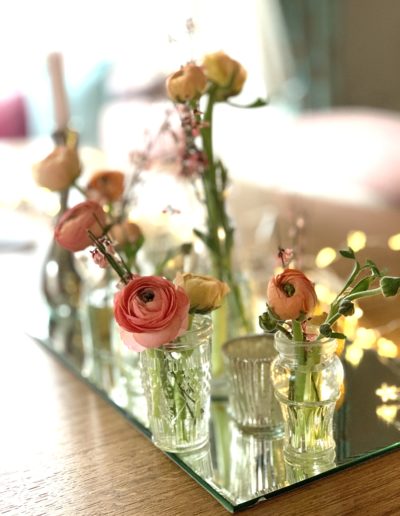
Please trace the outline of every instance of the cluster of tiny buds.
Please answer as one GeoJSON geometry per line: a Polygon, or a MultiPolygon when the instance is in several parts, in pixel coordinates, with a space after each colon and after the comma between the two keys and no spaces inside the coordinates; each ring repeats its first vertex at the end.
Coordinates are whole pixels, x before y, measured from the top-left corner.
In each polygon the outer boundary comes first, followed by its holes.
{"type": "Polygon", "coordinates": [[[99,244],[101,245],[104,250],[104,252],[97,247],[90,251],[93,260],[95,264],[97,264],[101,268],[106,268],[108,265],[108,261],[105,253],[111,255],[115,255],[115,249],[114,245],[108,236],[103,236],[98,239],[99,244]]]}

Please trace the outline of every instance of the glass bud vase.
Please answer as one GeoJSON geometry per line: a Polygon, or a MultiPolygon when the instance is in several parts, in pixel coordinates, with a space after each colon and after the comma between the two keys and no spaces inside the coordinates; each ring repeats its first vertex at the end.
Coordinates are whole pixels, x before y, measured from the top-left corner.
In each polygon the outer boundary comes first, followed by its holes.
{"type": "Polygon", "coordinates": [[[82,288],[81,308],[80,306],[85,359],[82,374],[98,387],[112,397],[115,384],[115,359],[113,348],[114,319],[113,314],[113,297],[116,290],[115,281],[109,270],[105,270],[99,277],[88,279],[82,288]]]}
{"type": "Polygon", "coordinates": [[[343,382],[344,374],[342,363],[336,354],[337,343],[336,339],[326,339],[310,342],[297,342],[288,339],[279,331],[275,336],[275,346],[279,354],[271,365],[271,374],[275,395],[280,403],[284,419],[285,433],[284,455],[287,462],[292,465],[315,465],[332,464],[335,458],[335,441],[333,435],[333,417],[336,403],[340,395],[340,389],[343,382]]]}
{"type": "Polygon", "coordinates": [[[147,409],[150,428],[154,444],[164,451],[173,452],[183,452],[196,450],[207,443],[210,405],[210,360],[212,327],[210,316],[195,315],[192,321],[191,328],[184,334],[173,341],[156,349],[147,349],[141,353],[141,365],[142,381],[147,401],[147,409]]]}

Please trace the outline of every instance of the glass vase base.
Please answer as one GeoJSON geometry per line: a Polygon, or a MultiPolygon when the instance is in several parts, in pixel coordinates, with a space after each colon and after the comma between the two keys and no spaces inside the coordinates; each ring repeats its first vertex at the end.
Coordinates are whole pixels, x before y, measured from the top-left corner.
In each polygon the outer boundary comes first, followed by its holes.
{"type": "Polygon", "coordinates": [[[324,466],[328,466],[334,464],[336,455],[335,447],[329,448],[325,450],[315,451],[299,452],[289,446],[284,446],[283,455],[286,463],[292,466],[304,466],[308,468],[320,468],[324,466]]]}
{"type": "Polygon", "coordinates": [[[245,434],[253,435],[256,437],[261,437],[269,439],[277,439],[281,438],[284,434],[284,428],[283,424],[279,425],[255,426],[251,425],[241,424],[235,421],[235,423],[238,429],[245,434]]]}
{"type": "Polygon", "coordinates": [[[201,449],[207,445],[209,440],[208,434],[207,436],[194,442],[171,442],[171,440],[158,439],[153,436],[152,439],[153,444],[161,450],[165,452],[174,453],[186,453],[196,451],[201,449]]]}

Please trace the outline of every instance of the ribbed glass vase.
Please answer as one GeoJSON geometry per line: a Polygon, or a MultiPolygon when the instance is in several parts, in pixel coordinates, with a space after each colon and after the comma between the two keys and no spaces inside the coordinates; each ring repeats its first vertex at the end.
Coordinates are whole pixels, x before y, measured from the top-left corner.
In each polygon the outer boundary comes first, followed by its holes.
{"type": "Polygon", "coordinates": [[[283,423],[280,406],[275,397],[270,373],[271,363],[277,355],[274,345],[274,339],[272,335],[266,334],[262,335],[251,335],[230,340],[222,347],[228,376],[229,392],[229,410],[232,417],[242,430],[253,432],[261,432],[270,436],[277,436],[283,434],[283,423]]]}

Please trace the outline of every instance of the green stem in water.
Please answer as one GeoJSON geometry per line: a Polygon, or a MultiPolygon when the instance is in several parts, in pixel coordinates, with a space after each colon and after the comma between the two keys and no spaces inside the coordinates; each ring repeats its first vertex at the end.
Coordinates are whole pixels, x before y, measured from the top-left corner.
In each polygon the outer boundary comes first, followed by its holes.
{"type": "MultiPolygon", "coordinates": [[[[298,369],[294,377],[291,381],[293,384],[288,390],[293,393],[294,401],[298,401],[300,402],[304,401],[304,397],[307,377],[304,371],[304,366],[306,365],[307,357],[306,351],[304,345],[299,345],[293,344],[297,347],[295,347],[296,358],[298,369]]],[[[304,339],[301,323],[297,320],[293,320],[292,325],[293,339],[294,343],[302,343],[304,339]]]]}

